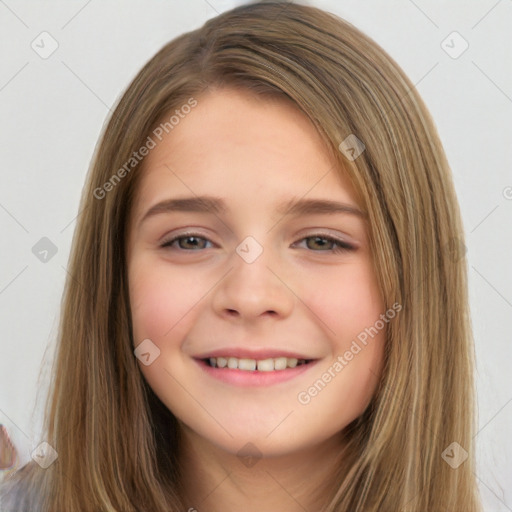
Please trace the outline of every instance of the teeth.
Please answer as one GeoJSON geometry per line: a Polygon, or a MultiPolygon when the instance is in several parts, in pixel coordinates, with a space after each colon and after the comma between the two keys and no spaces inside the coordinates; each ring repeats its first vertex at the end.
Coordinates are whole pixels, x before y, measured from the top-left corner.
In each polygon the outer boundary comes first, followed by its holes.
{"type": "Polygon", "coordinates": [[[252,371],[256,370],[265,372],[277,370],[284,370],[287,368],[294,368],[299,365],[306,363],[306,360],[302,359],[282,357],[259,360],[243,358],[239,359],[234,357],[209,357],[209,365],[213,367],[236,369],[248,371],[252,371]]]}
{"type": "Polygon", "coordinates": [[[274,359],[270,358],[270,359],[261,360],[257,361],[257,369],[260,371],[273,371],[274,369],[275,363],[274,359]]]}
{"type": "Polygon", "coordinates": [[[298,363],[298,359],[294,358],[289,358],[291,359],[287,359],[287,366],[291,368],[292,368],[296,367],[298,363]]]}
{"type": "Polygon", "coordinates": [[[256,361],[253,359],[239,359],[238,362],[238,369],[245,370],[255,370],[256,368],[256,361]]]}
{"type": "Polygon", "coordinates": [[[281,370],[286,369],[287,365],[287,358],[285,357],[279,357],[281,358],[276,358],[274,361],[274,366],[276,370],[281,370]]]}

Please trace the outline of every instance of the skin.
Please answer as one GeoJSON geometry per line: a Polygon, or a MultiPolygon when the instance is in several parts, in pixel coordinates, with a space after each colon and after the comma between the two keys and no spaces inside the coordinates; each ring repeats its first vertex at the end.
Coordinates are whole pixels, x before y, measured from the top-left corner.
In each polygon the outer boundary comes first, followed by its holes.
{"type": "Polygon", "coordinates": [[[180,454],[188,506],[204,511],[246,510],[287,511],[317,510],[325,504],[325,491],[336,485],[332,478],[344,445],[343,429],[364,412],[374,392],[382,366],[385,332],[383,327],[308,404],[299,403],[298,394],[314,384],[366,327],[372,326],[385,311],[372,263],[366,220],[358,215],[317,213],[294,217],[276,212],[280,203],[295,198],[331,199],[362,209],[348,180],[337,171],[312,123],[290,101],[259,99],[242,90],[220,89],[198,97],[198,105],[147,155],[130,220],[127,253],[129,288],[135,346],[149,338],[161,353],[149,366],[139,363],[141,371],[156,394],[179,420],[184,438],[180,454]],[[222,382],[206,374],[192,357],[212,349],[238,346],[292,350],[318,360],[314,367],[288,381],[269,386],[242,387],[222,382]],[[166,211],[141,220],[150,207],[165,199],[208,194],[224,198],[228,213],[166,211]],[[264,250],[256,260],[248,264],[235,250],[248,235],[254,238],[264,250]],[[237,453],[250,441],[262,457],[249,467],[237,453]],[[319,237],[332,236],[352,245],[356,249],[335,253],[336,244],[319,237]],[[164,248],[162,243],[192,230],[198,238],[185,237],[164,248]]]}
{"type": "Polygon", "coordinates": [[[16,450],[11,441],[6,428],[2,425],[0,425],[0,470],[8,469],[13,467],[15,463],[17,458],[17,454],[16,450]]]}

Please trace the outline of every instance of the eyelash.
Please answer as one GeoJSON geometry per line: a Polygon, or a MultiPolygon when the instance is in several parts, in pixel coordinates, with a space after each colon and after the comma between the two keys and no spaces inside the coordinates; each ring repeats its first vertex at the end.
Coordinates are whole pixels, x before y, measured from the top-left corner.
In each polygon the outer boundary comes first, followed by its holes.
{"type": "MultiPolygon", "coordinates": [[[[336,244],[336,248],[332,249],[315,251],[312,252],[323,252],[336,254],[354,251],[355,247],[341,240],[330,236],[318,234],[314,234],[303,238],[300,241],[317,238],[336,244]]],[[[211,242],[210,240],[196,233],[185,233],[163,242],[160,246],[162,248],[170,248],[174,242],[184,239],[191,238],[195,238],[204,240],[211,242]]],[[[184,252],[197,252],[201,250],[189,249],[177,249],[184,252]]]]}

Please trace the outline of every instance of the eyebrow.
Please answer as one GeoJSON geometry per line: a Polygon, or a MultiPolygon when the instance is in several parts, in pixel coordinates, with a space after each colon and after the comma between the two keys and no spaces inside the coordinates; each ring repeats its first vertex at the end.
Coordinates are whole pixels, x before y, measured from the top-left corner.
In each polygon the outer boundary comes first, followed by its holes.
{"type": "MultiPolygon", "coordinates": [[[[176,212],[189,212],[219,214],[223,214],[227,212],[228,208],[224,200],[220,198],[212,196],[197,196],[193,197],[176,198],[164,200],[152,206],[144,215],[139,222],[139,226],[146,220],[158,214],[176,212]]],[[[353,205],[330,200],[318,199],[292,199],[280,204],[276,211],[281,215],[290,215],[296,217],[317,214],[351,214],[365,219],[368,215],[353,205]]]]}

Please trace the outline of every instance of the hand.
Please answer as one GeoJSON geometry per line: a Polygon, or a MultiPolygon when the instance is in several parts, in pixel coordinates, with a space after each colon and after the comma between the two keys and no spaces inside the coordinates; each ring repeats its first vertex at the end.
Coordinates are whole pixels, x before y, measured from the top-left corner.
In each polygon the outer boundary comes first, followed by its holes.
{"type": "Polygon", "coordinates": [[[9,469],[14,466],[15,462],[17,458],[17,454],[16,450],[11,441],[8,435],[6,428],[2,425],[0,425],[0,470],[4,470],[9,469]]]}

